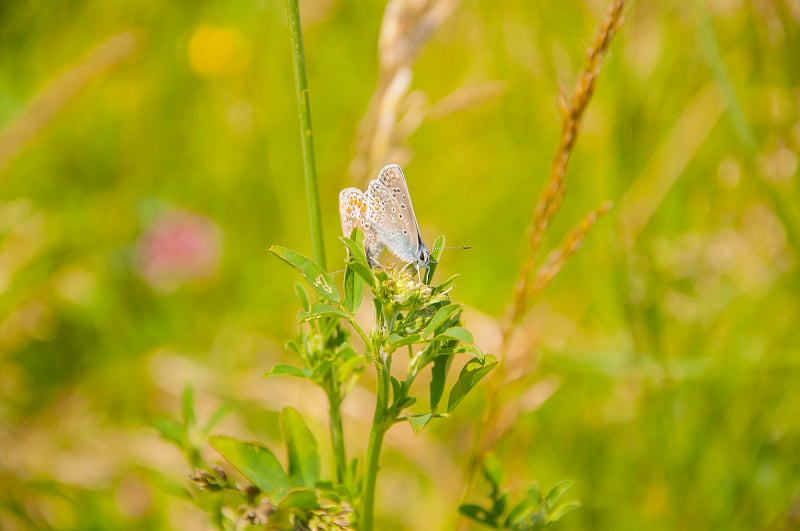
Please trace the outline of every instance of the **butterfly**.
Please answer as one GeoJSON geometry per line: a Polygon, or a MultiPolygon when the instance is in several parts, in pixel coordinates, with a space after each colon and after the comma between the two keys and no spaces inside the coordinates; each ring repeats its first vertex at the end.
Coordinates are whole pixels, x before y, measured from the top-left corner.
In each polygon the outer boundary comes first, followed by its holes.
{"type": "Polygon", "coordinates": [[[382,168],[377,177],[369,183],[365,192],[355,187],[346,188],[339,193],[340,216],[343,234],[348,238],[354,228],[358,227],[365,236],[364,246],[366,255],[371,265],[379,265],[377,258],[381,251],[385,248],[408,265],[412,264],[418,269],[427,268],[430,261],[430,252],[422,240],[403,172],[399,165],[391,164],[382,168]]]}

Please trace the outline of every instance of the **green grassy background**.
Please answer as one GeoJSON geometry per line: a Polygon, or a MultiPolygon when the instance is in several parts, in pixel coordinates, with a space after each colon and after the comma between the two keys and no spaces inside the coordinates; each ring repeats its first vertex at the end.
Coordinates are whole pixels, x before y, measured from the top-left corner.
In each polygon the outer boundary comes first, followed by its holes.
{"type": "MultiPolygon", "coordinates": [[[[309,385],[260,378],[266,369],[289,358],[281,343],[295,332],[294,274],[264,249],[276,243],[311,254],[284,2],[61,1],[0,3],[0,130],[11,127],[34,96],[99,43],[118,32],[135,27],[141,45],[131,59],[86,87],[0,173],[0,527],[4,529],[202,528],[206,518],[170,492],[187,484],[188,464],[150,426],[157,415],[176,415],[183,385],[195,386],[201,417],[227,402],[234,410],[217,431],[275,442],[279,408],[292,404],[308,415],[319,440],[326,440],[324,398],[309,385]],[[214,273],[159,290],[144,278],[136,255],[143,236],[170,212],[187,211],[212,221],[222,249],[214,273]],[[210,74],[203,39],[210,27],[234,44],[227,63],[210,74]]],[[[545,242],[551,248],[587,212],[611,198],[618,206],[591,231],[583,247],[541,297],[521,330],[517,353],[531,357],[522,385],[549,384],[553,396],[520,417],[496,448],[512,486],[576,479],[571,495],[585,506],[559,523],[562,529],[790,529],[800,526],[800,307],[798,153],[800,145],[800,12],[795,1],[668,0],[632,3],[605,64],[569,170],[569,194],[545,242]]],[[[414,66],[413,87],[435,102],[457,88],[501,79],[503,95],[423,125],[410,139],[411,160],[405,168],[423,235],[430,243],[438,233],[473,250],[447,252],[439,274],[461,273],[454,298],[471,308],[467,324],[490,347],[525,252],[529,216],[549,171],[560,127],[555,100],[560,84],[571,87],[605,8],[603,0],[465,2],[427,44],[414,66]]],[[[354,182],[347,172],[355,150],[356,130],[375,85],[382,2],[304,1],[305,40],[329,269],[342,261],[336,194],[354,182]]],[[[454,523],[473,420],[481,414],[482,394],[477,391],[454,417],[416,438],[403,426],[389,435],[378,487],[379,517],[384,529],[451,529],[454,523]]],[[[364,445],[372,380],[368,375],[345,404],[345,425],[354,450],[364,445]]]]}

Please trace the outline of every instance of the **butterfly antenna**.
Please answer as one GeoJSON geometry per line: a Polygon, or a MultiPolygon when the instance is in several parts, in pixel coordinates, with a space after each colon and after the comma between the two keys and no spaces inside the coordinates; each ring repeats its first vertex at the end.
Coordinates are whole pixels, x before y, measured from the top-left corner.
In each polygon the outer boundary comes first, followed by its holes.
{"type": "Polygon", "coordinates": [[[443,250],[448,249],[465,250],[472,249],[472,245],[467,245],[463,246],[452,246],[436,247],[431,250],[443,250]]]}

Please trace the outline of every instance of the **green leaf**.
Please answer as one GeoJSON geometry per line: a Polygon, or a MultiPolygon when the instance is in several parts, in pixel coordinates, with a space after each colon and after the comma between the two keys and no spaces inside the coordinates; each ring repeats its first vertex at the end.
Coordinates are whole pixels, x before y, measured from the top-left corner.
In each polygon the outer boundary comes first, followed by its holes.
{"type": "Polygon", "coordinates": [[[573,501],[558,506],[553,512],[548,515],[546,522],[548,525],[556,522],[562,518],[567,514],[581,507],[583,505],[577,501],[573,501]]]}
{"type": "Polygon", "coordinates": [[[269,529],[296,529],[297,520],[303,521],[307,521],[311,515],[310,512],[321,508],[316,492],[309,489],[293,489],[286,494],[278,504],[274,511],[269,516],[269,529]]]}
{"type": "MultiPolygon", "coordinates": [[[[322,336],[326,341],[331,338],[336,331],[340,329],[339,322],[339,318],[346,318],[347,314],[344,310],[337,307],[338,315],[334,315],[328,314],[324,315],[320,315],[319,322],[319,330],[322,336]]],[[[331,305],[324,305],[327,306],[331,305]]]]}
{"type": "Polygon", "coordinates": [[[462,369],[457,381],[451,389],[448,401],[448,413],[453,411],[456,406],[460,403],[471,389],[487,374],[498,364],[497,359],[492,355],[486,355],[483,360],[475,359],[470,360],[462,369]]]}
{"type": "Polygon", "coordinates": [[[434,359],[432,369],[432,377],[430,385],[430,401],[431,411],[435,411],[442,397],[446,381],[446,377],[453,358],[452,356],[439,356],[434,359]]]}
{"type": "Polygon", "coordinates": [[[185,448],[187,445],[187,439],[184,425],[174,420],[167,418],[156,418],[153,422],[154,427],[158,430],[162,438],[173,443],[181,448],[185,448]]]}
{"type": "Polygon", "coordinates": [[[264,374],[265,377],[276,376],[281,376],[283,375],[297,377],[306,378],[310,377],[306,370],[294,366],[282,364],[278,364],[264,374]]]}
{"type": "Polygon", "coordinates": [[[485,355],[479,348],[473,345],[467,345],[463,344],[458,346],[454,349],[454,353],[467,353],[480,360],[483,360],[485,355]]]}
{"type": "Polygon", "coordinates": [[[375,277],[371,269],[366,265],[360,263],[354,262],[350,262],[347,267],[351,269],[360,277],[371,287],[375,287],[375,277]]]}
{"type": "Polygon", "coordinates": [[[345,294],[345,306],[350,313],[355,313],[359,308],[363,298],[364,286],[365,283],[363,278],[359,275],[348,265],[345,270],[344,288],[345,294]]]}
{"type": "Polygon", "coordinates": [[[401,335],[395,332],[395,333],[390,334],[387,340],[392,351],[402,346],[419,342],[420,338],[420,334],[413,334],[406,336],[401,335]]]}
{"type": "Polygon", "coordinates": [[[430,260],[438,263],[440,261],[444,251],[446,244],[446,240],[444,235],[440,235],[434,240],[433,245],[430,251],[430,260]]]}
{"type": "Polygon", "coordinates": [[[434,287],[432,291],[434,295],[441,293],[451,288],[455,281],[460,275],[456,274],[446,280],[441,284],[434,287]]]}
{"type": "Polygon", "coordinates": [[[544,502],[546,507],[548,511],[553,508],[562,495],[574,485],[574,481],[570,480],[563,480],[554,485],[548,493],[546,497],[544,502]]]}
{"type": "Polygon", "coordinates": [[[496,497],[505,482],[505,477],[498,460],[493,452],[487,452],[484,457],[482,464],[482,469],[484,476],[490,484],[492,497],[496,497]]]}
{"type": "Polygon", "coordinates": [[[486,509],[480,506],[472,504],[463,504],[458,509],[461,514],[475,521],[494,529],[498,529],[499,525],[493,515],[486,509]]]}
{"type": "Polygon", "coordinates": [[[375,277],[364,252],[363,240],[363,236],[358,229],[354,229],[352,239],[344,238],[340,238],[345,244],[348,249],[348,256],[347,267],[360,277],[371,287],[375,287],[375,277]]]}
{"type": "Polygon", "coordinates": [[[301,415],[294,408],[288,407],[281,411],[280,421],[287,449],[289,481],[294,487],[313,487],[315,482],[319,480],[320,465],[317,444],[311,432],[306,425],[301,415]]]}
{"type": "Polygon", "coordinates": [[[192,386],[188,385],[183,389],[182,396],[182,414],[184,425],[187,429],[197,424],[194,406],[194,390],[192,386]]]}
{"type": "Polygon", "coordinates": [[[226,416],[230,413],[232,408],[228,404],[224,404],[218,408],[212,416],[210,420],[204,425],[201,434],[203,439],[207,438],[216,425],[226,416]]]}
{"type": "Polygon", "coordinates": [[[298,343],[294,340],[286,340],[284,343],[284,348],[293,352],[302,358],[303,356],[303,350],[298,343]]]}
{"type": "Polygon", "coordinates": [[[268,495],[281,493],[289,488],[289,481],[279,462],[271,451],[267,448],[254,443],[242,442],[226,436],[214,436],[209,439],[210,445],[214,448],[234,467],[263,492],[268,495]]]}
{"type": "Polygon", "coordinates": [[[390,380],[392,388],[393,394],[393,402],[396,404],[405,397],[405,392],[403,384],[394,376],[390,376],[390,380]]]}
{"type": "Polygon", "coordinates": [[[313,289],[324,298],[337,304],[340,300],[340,296],[332,281],[328,273],[317,264],[308,258],[294,251],[277,245],[274,245],[268,250],[279,258],[298,270],[313,289]]]}
{"type": "Polygon", "coordinates": [[[508,498],[508,493],[503,492],[498,495],[494,499],[493,505],[490,513],[495,520],[499,520],[505,512],[507,506],[508,498]]]}
{"type": "Polygon", "coordinates": [[[292,489],[281,501],[278,506],[278,509],[282,510],[293,509],[299,509],[305,512],[320,509],[319,501],[316,493],[314,490],[306,489],[292,489]]]}
{"type": "Polygon", "coordinates": [[[330,373],[332,365],[332,360],[328,359],[324,359],[316,362],[316,364],[311,371],[308,377],[313,381],[318,383],[322,386],[323,385],[328,385],[324,383],[328,377],[330,373]]]}
{"type": "Polygon", "coordinates": [[[436,337],[447,337],[461,341],[465,343],[474,343],[474,338],[470,331],[465,328],[461,327],[451,327],[443,332],[436,337]]]}
{"type": "Polygon", "coordinates": [[[451,304],[441,308],[435,313],[422,333],[422,337],[427,337],[434,332],[446,322],[451,317],[460,310],[461,306],[458,304],[451,304]]]}
{"type": "Polygon", "coordinates": [[[539,507],[537,511],[531,513],[528,517],[527,521],[518,529],[529,530],[533,530],[533,531],[545,529],[548,525],[546,523],[546,511],[543,507],[539,507]]]}
{"type": "Polygon", "coordinates": [[[433,416],[433,413],[426,413],[424,414],[420,414],[408,415],[407,418],[414,432],[418,435],[425,428],[433,416]]]}
{"type": "Polygon", "coordinates": [[[440,262],[445,246],[445,237],[441,235],[435,240],[430,252],[430,260],[424,278],[425,284],[430,285],[431,282],[438,264],[440,262]]]}
{"type": "Polygon", "coordinates": [[[414,397],[404,396],[396,406],[396,409],[398,413],[416,403],[417,399],[414,397]]]}
{"type": "Polygon", "coordinates": [[[337,380],[343,384],[352,376],[356,375],[362,371],[366,364],[366,358],[358,354],[351,347],[347,347],[337,352],[337,358],[346,360],[337,367],[337,380]]]}
{"type": "Polygon", "coordinates": [[[504,523],[504,528],[511,528],[516,525],[527,519],[534,511],[538,509],[538,505],[534,505],[531,499],[527,498],[524,498],[510,510],[508,515],[504,523]]]}
{"type": "Polygon", "coordinates": [[[310,302],[308,294],[304,287],[298,282],[294,282],[294,290],[300,301],[302,309],[307,311],[310,306],[310,302]]]}
{"type": "Polygon", "coordinates": [[[300,311],[298,314],[298,320],[306,321],[329,315],[344,318],[348,318],[347,314],[338,308],[324,303],[313,303],[308,311],[300,311]]]}
{"type": "Polygon", "coordinates": [[[348,261],[345,272],[345,301],[346,307],[352,314],[356,311],[360,305],[363,297],[364,283],[367,282],[370,286],[374,285],[373,277],[364,250],[363,242],[364,238],[363,234],[356,228],[352,231],[351,238],[341,238],[348,250],[348,261]]]}
{"type": "Polygon", "coordinates": [[[349,238],[343,237],[338,237],[345,245],[348,251],[348,261],[360,263],[366,266],[370,266],[364,250],[364,236],[356,227],[349,238]]]}
{"type": "Polygon", "coordinates": [[[534,506],[538,507],[541,503],[542,499],[540,486],[535,480],[528,489],[526,494],[528,498],[534,506]]]}

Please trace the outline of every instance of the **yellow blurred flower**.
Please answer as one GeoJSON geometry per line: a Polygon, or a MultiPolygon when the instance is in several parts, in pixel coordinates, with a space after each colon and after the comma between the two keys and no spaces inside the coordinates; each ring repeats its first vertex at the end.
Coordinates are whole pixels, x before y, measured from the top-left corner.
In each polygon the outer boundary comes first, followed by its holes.
{"type": "Polygon", "coordinates": [[[233,28],[217,26],[201,25],[194,30],[190,39],[187,52],[191,69],[199,75],[210,78],[221,77],[239,72],[247,66],[249,55],[248,46],[240,32],[233,28]]]}

